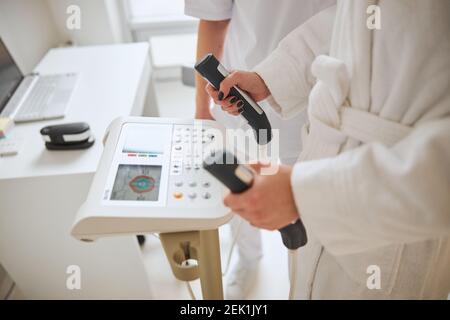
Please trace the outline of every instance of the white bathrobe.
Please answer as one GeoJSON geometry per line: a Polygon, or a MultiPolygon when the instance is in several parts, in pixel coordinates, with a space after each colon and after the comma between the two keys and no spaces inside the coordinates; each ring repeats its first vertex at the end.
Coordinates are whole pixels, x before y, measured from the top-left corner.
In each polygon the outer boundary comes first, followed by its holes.
{"type": "Polygon", "coordinates": [[[338,2],[337,7],[324,11],[288,35],[270,57],[255,68],[272,92],[271,105],[286,118],[307,107],[310,123],[304,133],[304,150],[293,170],[291,182],[296,203],[309,236],[309,244],[300,250],[298,265],[297,298],[308,299],[425,299],[446,298],[450,291],[450,0],[382,0],[378,1],[347,0],[338,2]],[[379,5],[381,12],[381,30],[369,30],[366,25],[368,5],[379,5]],[[373,271],[372,266],[379,266],[381,289],[374,289],[366,284],[373,271]]]}

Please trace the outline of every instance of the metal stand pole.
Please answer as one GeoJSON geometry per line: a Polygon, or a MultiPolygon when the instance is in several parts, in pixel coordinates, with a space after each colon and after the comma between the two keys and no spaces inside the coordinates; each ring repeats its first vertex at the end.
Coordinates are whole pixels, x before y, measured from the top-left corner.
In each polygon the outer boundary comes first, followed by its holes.
{"type": "Polygon", "coordinates": [[[159,234],[161,241],[173,273],[176,278],[182,281],[192,281],[200,278],[202,291],[203,299],[208,300],[223,300],[222,272],[221,270],[220,247],[218,233],[218,229],[212,230],[159,234]]]}

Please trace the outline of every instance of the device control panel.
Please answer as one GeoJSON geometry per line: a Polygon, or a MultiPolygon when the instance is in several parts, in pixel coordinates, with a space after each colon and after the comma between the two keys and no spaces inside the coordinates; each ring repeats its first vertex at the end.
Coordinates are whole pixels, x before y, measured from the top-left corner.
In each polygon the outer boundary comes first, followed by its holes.
{"type": "Polygon", "coordinates": [[[213,121],[185,120],[180,119],[131,117],[116,120],[111,124],[101,159],[86,201],[79,211],[72,232],[76,237],[85,239],[110,234],[131,234],[141,232],[154,232],[196,230],[215,228],[229,220],[231,213],[223,204],[224,186],[205,170],[202,165],[204,158],[223,148],[225,136],[223,128],[213,121]]]}
{"type": "Polygon", "coordinates": [[[132,205],[153,207],[158,206],[178,207],[189,206],[202,207],[215,206],[220,199],[221,191],[220,185],[202,168],[202,162],[205,156],[215,152],[216,136],[213,129],[200,123],[194,124],[177,124],[165,123],[151,124],[129,123],[123,125],[109,174],[103,198],[104,203],[110,205],[128,206],[132,205]]]}

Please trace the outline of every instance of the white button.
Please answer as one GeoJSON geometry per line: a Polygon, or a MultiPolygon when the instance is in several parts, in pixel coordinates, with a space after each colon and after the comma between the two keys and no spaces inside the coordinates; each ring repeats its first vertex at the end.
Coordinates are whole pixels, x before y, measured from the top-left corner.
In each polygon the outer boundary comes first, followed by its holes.
{"type": "Polygon", "coordinates": [[[182,181],[179,181],[175,182],[175,184],[176,187],[180,187],[184,184],[183,183],[182,181]]]}
{"type": "Polygon", "coordinates": [[[177,146],[176,145],[174,149],[177,151],[181,151],[182,150],[182,146],[178,145],[177,146]]]}
{"type": "Polygon", "coordinates": [[[194,181],[193,181],[189,183],[189,186],[192,187],[196,187],[197,185],[198,184],[194,181]]]}
{"type": "Polygon", "coordinates": [[[191,199],[195,199],[197,196],[197,194],[195,193],[191,193],[187,196],[191,199]]]}
{"type": "Polygon", "coordinates": [[[207,192],[203,194],[203,198],[206,199],[210,199],[211,198],[211,194],[207,192]]]}
{"type": "Polygon", "coordinates": [[[204,182],[203,185],[203,187],[207,188],[210,187],[210,183],[208,182],[204,182]]]}

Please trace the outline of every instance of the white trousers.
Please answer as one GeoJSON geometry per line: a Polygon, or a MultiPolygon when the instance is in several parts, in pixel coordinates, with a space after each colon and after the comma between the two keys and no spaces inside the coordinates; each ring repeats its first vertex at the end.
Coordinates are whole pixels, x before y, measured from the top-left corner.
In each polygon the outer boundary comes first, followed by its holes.
{"type": "Polygon", "coordinates": [[[254,227],[248,222],[236,214],[231,221],[229,225],[231,230],[232,238],[233,240],[237,235],[236,245],[238,252],[238,258],[245,262],[253,262],[261,259],[263,254],[262,249],[262,239],[260,229],[254,227]]]}

